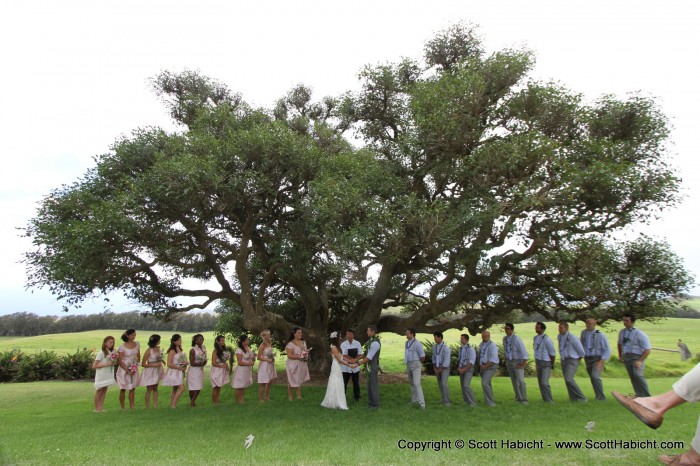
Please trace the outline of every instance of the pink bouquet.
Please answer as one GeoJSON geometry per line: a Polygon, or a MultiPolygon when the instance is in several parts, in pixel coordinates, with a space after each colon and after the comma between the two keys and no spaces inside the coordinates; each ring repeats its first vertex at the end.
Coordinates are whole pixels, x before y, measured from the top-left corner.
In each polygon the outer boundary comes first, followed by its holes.
{"type": "Polygon", "coordinates": [[[129,367],[130,372],[133,374],[137,373],[139,365],[139,363],[137,362],[132,362],[130,366],[129,367]]]}
{"type": "Polygon", "coordinates": [[[118,358],[118,353],[112,352],[110,352],[107,357],[111,364],[114,364],[118,358]]]}
{"type": "Polygon", "coordinates": [[[300,355],[299,358],[300,361],[308,363],[310,359],[310,352],[312,348],[307,349],[309,350],[303,350],[300,355]]]}

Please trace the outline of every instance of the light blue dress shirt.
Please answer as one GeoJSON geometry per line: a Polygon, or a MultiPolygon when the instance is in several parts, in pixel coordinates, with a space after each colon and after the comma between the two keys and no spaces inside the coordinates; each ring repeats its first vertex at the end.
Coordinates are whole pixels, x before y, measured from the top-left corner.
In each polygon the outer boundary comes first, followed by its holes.
{"type": "Polygon", "coordinates": [[[610,357],[610,348],[606,336],[598,330],[591,331],[587,330],[583,330],[581,334],[580,340],[584,348],[585,354],[587,356],[600,356],[602,360],[607,361],[610,357]]]}
{"type": "Polygon", "coordinates": [[[545,333],[541,335],[536,335],[533,342],[534,356],[536,360],[547,361],[551,361],[556,355],[554,347],[553,342],[545,333]]]}
{"type": "Polygon", "coordinates": [[[574,337],[569,331],[564,334],[559,334],[558,337],[560,357],[563,359],[576,358],[574,359],[582,358],[586,355],[583,346],[578,338],[574,337]]]}

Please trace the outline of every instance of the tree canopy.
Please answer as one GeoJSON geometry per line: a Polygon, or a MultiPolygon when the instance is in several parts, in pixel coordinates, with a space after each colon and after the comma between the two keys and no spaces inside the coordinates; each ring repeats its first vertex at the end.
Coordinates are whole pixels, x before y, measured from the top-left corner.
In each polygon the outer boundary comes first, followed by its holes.
{"type": "Polygon", "coordinates": [[[623,243],[614,241],[614,233],[633,223],[646,221],[678,202],[680,179],[668,163],[668,122],[653,99],[634,93],[622,99],[608,94],[592,102],[556,83],[535,81],[528,76],[535,60],[532,51],[508,49],[487,53],[473,26],[458,23],[426,42],[424,59],[366,66],[359,74],[360,90],[315,101],[309,88],[297,85],[270,108],[254,108],[222,84],[196,72],[162,73],[151,81],[179,129],[141,128],[115,142],[84,177],[47,195],[24,231],[36,247],[25,256],[30,286],[47,286],[70,306],[91,296],[120,290],[157,313],[172,314],[217,304],[222,312],[237,312],[245,329],[256,332],[269,327],[280,339],[298,324],[320,348],[329,330],[378,324],[380,331],[403,332],[410,326],[424,332],[464,327],[474,334],[516,310],[572,320],[594,315],[606,321],[631,311],[644,318],[662,315],[677,305],[673,298],[693,281],[667,244],[646,237],[623,243]],[[187,298],[195,304],[181,305],[177,298],[187,298]]]}

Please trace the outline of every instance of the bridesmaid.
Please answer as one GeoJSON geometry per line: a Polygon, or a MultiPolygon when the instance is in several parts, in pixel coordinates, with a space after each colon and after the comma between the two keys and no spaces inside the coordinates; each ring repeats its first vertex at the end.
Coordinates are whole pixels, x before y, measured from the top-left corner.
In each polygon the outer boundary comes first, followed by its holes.
{"type": "Polygon", "coordinates": [[[302,400],[300,387],[303,382],[310,380],[309,372],[307,362],[302,359],[302,354],[308,351],[305,342],[302,338],[302,330],[298,327],[294,327],[291,332],[290,337],[285,348],[287,356],[286,364],[286,370],[288,381],[288,397],[290,401],[293,399],[293,389],[296,389],[297,399],[302,400]]]}
{"type": "Polygon", "coordinates": [[[115,383],[114,376],[114,366],[116,362],[117,355],[114,351],[115,338],[111,336],[104,337],[101,351],[97,353],[95,360],[91,368],[96,369],[94,386],[96,390],[94,400],[94,412],[104,412],[104,403],[108,387],[115,383]]]}
{"type": "Polygon", "coordinates": [[[203,344],[205,338],[200,334],[195,334],[192,340],[192,347],[189,353],[189,358],[190,366],[187,377],[187,382],[190,400],[190,407],[196,406],[196,400],[203,387],[204,381],[204,367],[207,363],[207,356],[206,349],[203,344]]]}
{"type": "Polygon", "coordinates": [[[182,340],[180,334],[174,334],[171,338],[171,343],[167,353],[167,365],[168,369],[161,382],[163,386],[172,386],[170,405],[171,408],[176,408],[177,403],[184,390],[184,376],[188,365],[187,360],[181,346],[182,340]]]}
{"type": "Polygon", "coordinates": [[[221,387],[228,383],[230,375],[231,354],[226,351],[225,341],[225,337],[221,335],[218,335],[215,340],[214,347],[211,357],[212,368],[210,374],[210,379],[212,386],[212,400],[214,405],[218,405],[220,395],[221,387]]]}
{"type": "Polygon", "coordinates": [[[119,401],[123,411],[125,408],[125,394],[128,389],[129,393],[129,401],[130,409],[134,409],[135,405],[135,389],[139,383],[138,365],[141,358],[139,343],[135,341],[136,333],[135,329],[128,329],[122,334],[121,338],[124,343],[117,350],[119,356],[118,361],[119,367],[117,371],[116,379],[120,388],[119,401]]]}
{"type": "Polygon", "coordinates": [[[145,401],[146,409],[150,409],[150,401],[152,396],[153,402],[153,407],[157,409],[158,401],[158,386],[163,376],[163,366],[165,363],[163,360],[163,355],[159,345],[161,340],[160,335],[154,334],[149,337],[148,348],[145,352],[141,364],[143,369],[141,376],[140,386],[146,386],[145,401]]]}
{"type": "Polygon", "coordinates": [[[250,341],[247,335],[243,334],[238,339],[238,348],[235,353],[237,364],[233,377],[231,385],[235,390],[235,399],[237,404],[244,404],[244,399],[245,389],[253,383],[252,370],[255,360],[255,355],[250,349],[250,341]]]}
{"type": "Polygon", "coordinates": [[[259,347],[257,355],[257,359],[260,361],[257,375],[257,379],[259,386],[259,401],[261,402],[270,401],[270,395],[271,381],[277,377],[275,366],[274,352],[272,347],[271,334],[269,330],[264,330],[260,335],[263,339],[262,343],[259,347]]]}

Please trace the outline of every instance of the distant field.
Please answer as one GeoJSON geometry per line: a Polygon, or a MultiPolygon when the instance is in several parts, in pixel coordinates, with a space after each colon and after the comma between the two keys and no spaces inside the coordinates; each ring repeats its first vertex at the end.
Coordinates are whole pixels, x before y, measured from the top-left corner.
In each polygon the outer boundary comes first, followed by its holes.
{"type": "MultiPolygon", "coordinates": [[[[31,353],[41,350],[49,350],[62,354],[75,352],[77,348],[99,348],[105,335],[113,335],[120,344],[119,337],[124,330],[99,330],[86,332],[46,335],[34,337],[0,337],[0,351],[18,348],[25,352],[31,353]]],[[[677,350],[677,342],[680,338],[688,345],[694,355],[700,353],[700,319],[668,319],[655,323],[640,322],[637,327],[649,334],[653,348],[677,350]]],[[[674,377],[682,375],[696,363],[692,361],[681,362],[679,354],[655,350],[649,358],[647,366],[647,377],[674,377]]],[[[386,372],[404,372],[403,357],[405,336],[385,333],[381,335],[382,342],[381,365],[386,372]]],[[[530,351],[534,334],[534,323],[516,324],[516,332],[525,342],[530,351]]],[[[618,333],[623,324],[612,323],[601,329],[607,336],[614,356],[617,354],[616,344],[618,333]]],[[[606,366],[605,377],[627,377],[624,366],[614,358],[606,366]]],[[[458,345],[460,330],[450,330],[444,333],[446,341],[450,344],[458,345]]],[[[492,339],[500,344],[504,335],[502,328],[498,326],[491,329],[492,339]]],[[[214,336],[213,332],[201,332],[205,337],[205,346],[212,350],[214,336]]],[[[137,339],[144,348],[151,331],[137,333],[137,339]]],[[[190,348],[192,333],[182,332],[184,349],[190,348]]],[[[555,323],[548,323],[547,333],[554,339],[557,334],[557,327],[555,323]]],[[[172,332],[159,332],[162,338],[162,346],[167,347],[172,332]]],[[[581,322],[570,327],[572,334],[578,336],[584,327],[581,322]]],[[[432,335],[418,334],[419,341],[433,341],[432,335]]],[[[478,344],[482,341],[478,335],[471,338],[471,344],[478,344]]],[[[277,360],[277,367],[282,370],[285,362],[283,357],[277,360]]],[[[562,376],[558,367],[554,372],[555,377],[562,376]]],[[[585,376],[585,368],[580,368],[580,375],[585,376]]]]}

